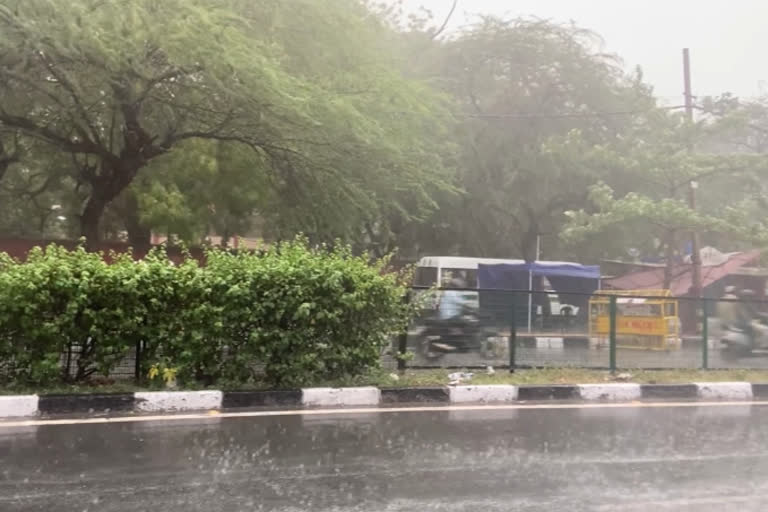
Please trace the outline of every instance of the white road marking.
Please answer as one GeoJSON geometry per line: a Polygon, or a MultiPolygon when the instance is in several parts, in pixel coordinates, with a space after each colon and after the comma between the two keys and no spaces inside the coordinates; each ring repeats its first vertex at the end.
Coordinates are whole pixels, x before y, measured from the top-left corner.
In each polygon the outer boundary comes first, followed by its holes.
{"type": "Polygon", "coordinates": [[[685,408],[751,406],[768,406],[768,401],[760,401],[746,402],[742,401],[730,402],[652,402],[545,404],[465,405],[446,405],[403,407],[383,407],[324,409],[304,409],[228,412],[210,411],[191,414],[182,414],[86,418],[76,419],[49,419],[0,422],[0,429],[25,427],[94,424],[144,423],[149,422],[166,422],[231,418],[248,418],[294,416],[349,415],[370,414],[469,411],[539,410],[573,409],[674,408],[685,408]]]}
{"type": "Polygon", "coordinates": [[[636,499],[630,503],[625,502],[608,504],[599,506],[596,510],[608,510],[612,511],[619,510],[639,510],[643,511],[660,508],[664,509],[681,510],[681,506],[690,509],[694,506],[712,505],[761,504],[766,503],[767,494],[754,494],[754,495],[722,496],[716,496],[701,498],[691,498],[687,497],[674,499],[662,500],[642,501],[638,502],[636,499]]]}

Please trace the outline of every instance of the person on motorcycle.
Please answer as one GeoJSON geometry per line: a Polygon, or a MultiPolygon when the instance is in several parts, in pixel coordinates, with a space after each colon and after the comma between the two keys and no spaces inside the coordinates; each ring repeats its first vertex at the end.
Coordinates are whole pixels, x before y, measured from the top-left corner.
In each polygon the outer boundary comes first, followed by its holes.
{"type": "Polygon", "coordinates": [[[438,308],[439,318],[442,320],[449,320],[461,317],[464,306],[464,301],[462,289],[467,288],[467,283],[464,277],[461,273],[456,273],[449,282],[447,289],[442,291],[438,308]]]}
{"type": "Polygon", "coordinates": [[[717,303],[716,314],[719,320],[721,329],[726,330],[732,327],[737,327],[739,320],[739,308],[738,297],[736,294],[736,288],[733,286],[727,286],[725,289],[725,294],[721,297],[721,301],[717,303]]]}
{"type": "Polygon", "coordinates": [[[465,273],[453,270],[440,291],[436,317],[428,321],[422,338],[420,351],[423,356],[429,360],[434,360],[447,353],[455,352],[460,349],[463,342],[465,327],[465,321],[463,317],[466,307],[465,300],[466,289],[468,284],[465,273]]]}
{"type": "Polygon", "coordinates": [[[738,293],[740,301],[736,303],[736,321],[734,326],[743,331],[748,337],[753,348],[755,343],[755,330],[753,326],[753,322],[758,316],[754,303],[755,293],[751,290],[745,289],[738,293]]]}

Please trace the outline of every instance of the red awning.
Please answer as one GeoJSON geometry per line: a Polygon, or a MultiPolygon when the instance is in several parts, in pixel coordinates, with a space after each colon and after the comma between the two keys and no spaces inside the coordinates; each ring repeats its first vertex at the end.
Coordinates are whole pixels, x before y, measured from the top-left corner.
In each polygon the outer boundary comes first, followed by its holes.
{"type": "MultiPolygon", "coordinates": [[[[644,289],[664,289],[664,268],[654,268],[654,269],[636,272],[608,280],[603,283],[610,288],[623,290],[644,289]]],[[[734,272],[740,268],[757,260],[760,255],[760,251],[755,250],[734,254],[724,264],[702,267],[702,286],[706,287],[734,272]]],[[[672,272],[671,292],[675,296],[682,296],[688,294],[692,284],[692,270],[690,265],[677,265],[672,272]]]]}

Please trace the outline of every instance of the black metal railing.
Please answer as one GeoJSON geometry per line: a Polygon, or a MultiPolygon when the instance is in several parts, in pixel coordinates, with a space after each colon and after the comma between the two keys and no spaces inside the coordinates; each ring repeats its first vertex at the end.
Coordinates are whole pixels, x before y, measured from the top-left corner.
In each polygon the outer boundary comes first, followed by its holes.
{"type": "Polygon", "coordinates": [[[490,366],[498,368],[565,367],[599,368],[614,371],[621,369],[743,368],[748,369],[768,369],[768,325],[768,301],[758,297],[740,298],[730,296],[721,298],[671,297],[654,294],[597,291],[593,293],[455,288],[428,289],[415,287],[409,297],[421,304],[420,312],[403,335],[399,337],[396,349],[400,368],[480,368],[490,366]]]}

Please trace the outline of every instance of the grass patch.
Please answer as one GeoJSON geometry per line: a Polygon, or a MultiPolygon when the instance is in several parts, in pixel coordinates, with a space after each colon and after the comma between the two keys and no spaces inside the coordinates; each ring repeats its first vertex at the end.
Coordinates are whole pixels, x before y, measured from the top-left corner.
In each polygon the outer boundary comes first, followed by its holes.
{"type": "MultiPolygon", "coordinates": [[[[607,371],[572,368],[549,368],[547,369],[536,369],[518,370],[511,374],[505,370],[497,370],[494,375],[487,375],[485,371],[475,371],[470,383],[479,384],[541,385],[548,384],[577,384],[619,382],[648,383],[678,383],[734,381],[747,382],[768,382],[768,370],[635,370],[619,371],[615,377],[607,371]]],[[[448,376],[457,370],[411,370],[395,380],[389,374],[370,377],[369,385],[390,386],[429,386],[449,384],[450,380],[448,376]]]]}
{"type": "Polygon", "coordinates": [[[130,382],[119,382],[114,384],[102,385],[76,385],[58,384],[50,386],[42,387],[12,386],[0,387],[0,395],[58,394],[98,394],[121,393],[128,393],[136,391],[144,391],[148,389],[134,385],[130,382]]]}
{"type": "MultiPolygon", "coordinates": [[[[768,383],[768,370],[684,370],[623,370],[612,376],[609,371],[572,368],[520,369],[511,374],[505,370],[497,370],[492,376],[481,370],[473,371],[474,377],[464,384],[500,384],[519,385],[576,384],[619,382],[671,384],[678,383],[740,381],[738,382],[768,383]]],[[[404,375],[396,375],[395,371],[379,370],[367,375],[338,380],[318,382],[304,387],[345,387],[366,386],[389,387],[419,387],[449,385],[450,381],[449,375],[458,370],[407,370],[404,375]]],[[[15,387],[0,387],[0,395],[41,394],[80,394],[125,393],[139,391],[154,391],[165,390],[156,386],[150,387],[137,386],[129,382],[119,382],[100,386],[57,385],[43,388],[15,387]]],[[[227,391],[266,390],[271,389],[264,383],[240,384],[223,383],[209,388],[227,391]]],[[[177,391],[205,389],[198,386],[180,387],[177,391]]]]}

